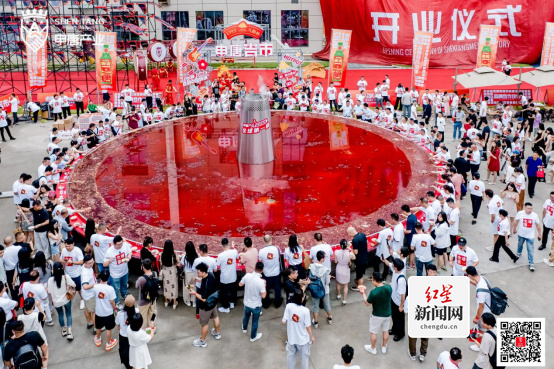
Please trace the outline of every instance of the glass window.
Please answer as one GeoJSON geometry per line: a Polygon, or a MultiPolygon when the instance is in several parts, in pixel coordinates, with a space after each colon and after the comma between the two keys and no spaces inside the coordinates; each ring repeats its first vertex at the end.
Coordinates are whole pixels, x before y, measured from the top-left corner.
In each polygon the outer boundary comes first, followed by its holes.
{"type": "Polygon", "coordinates": [[[283,10],[281,13],[281,41],[292,47],[307,46],[309,45],[309,14],[308,10],[283,10]]]}
{"type": "Polygon", "coordinates": [[[215,26],[224,24],[223,11],[196,11],[196,20],[197,36],[198,40],[205,40],[210,37],[215,38],[215,26]]]}
{"type": "MultiPolygon", "coordinates": [[[[269,32],[271,31],[271,11],[267,10],[244,10],[243,13],[243,18],[251,22],[256,23],[260,25],[269,25],[269,32]]],[[[270,40],[270,35],[265,30],[260,39],[263,41],[270,40]]],[[[245,36],[246,39],[251,37],[245,36]]]]}
{"type": "MultiPolygon", "coordinates": [[[[176,28],[180,27],[185,28],[189,28],[189,15],[188,11],[162,11],[161,16],[162,20],[163,20],[171,25],[176,28]]],[[[163,25],[162,26],[163,40],[175,40],[177,37],[177,32],[170,29],[163,25]]]]}

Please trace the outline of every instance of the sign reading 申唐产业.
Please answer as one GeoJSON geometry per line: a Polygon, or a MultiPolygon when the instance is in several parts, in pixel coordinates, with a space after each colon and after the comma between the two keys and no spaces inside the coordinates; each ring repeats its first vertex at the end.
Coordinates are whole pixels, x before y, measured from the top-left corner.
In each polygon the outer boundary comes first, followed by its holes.
{"type": "Polygon", "coordinates": [[[470,283],[467,277],[446,276],[438,278],[438,277],[413,276],[408,279],[408,335],[413,338],[466,338],[470,331],[470,283]]]}

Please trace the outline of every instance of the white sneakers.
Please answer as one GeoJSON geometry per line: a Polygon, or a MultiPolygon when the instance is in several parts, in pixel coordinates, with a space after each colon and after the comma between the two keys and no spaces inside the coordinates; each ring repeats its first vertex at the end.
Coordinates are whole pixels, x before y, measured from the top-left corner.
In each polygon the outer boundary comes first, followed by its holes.
{"type": "Polygon", "coordinates": [[[254,342],[260,339],[261,339],[262,335],[263,334],[258,332],[255,338],[251,338],[250,341],[250,342],[254,342]]]}
{"type": "Polygon", "coordinates": [[[365,350],[375,355],[377,354],[377,352],[376,348],[372,348],[371,345],[364,345],[365,350]]]}
{"type": "Polygon", "coordinates": [[[220,307],[218,309],[219,312],[224,313],[230,313],[230,308],[226,308],[220,307]]]}
{"type": "Polygon", "coordinates": [[[234,309],[235,305],[234,303],[230,303],[230,309],[234,309]]]}
{"type": "Polygon", "coordinates": [[[491,247],[487,247],[486,250],[491,252],[494,251],[494,246],[489,246],[491,247]]]}
{"type": "Polygon", "coordinates": [[[385,354],[387,351],[387,346],[382,346],[381,349],[382,349],[382,353],[385,354]]]}
{"type": "Polygon", "coordinates": [[[85,306],[85,304],[84,300],[81,300],[80,303],[80,310],[84,310],[85,306]]]}
{"type": "Polygon", "coordinates": [[[545,259],[547,258],[543,259],[543,262],[547,265],[553,267],[554,267],[554,263],[549,261],[549,259],[545,259]]]}

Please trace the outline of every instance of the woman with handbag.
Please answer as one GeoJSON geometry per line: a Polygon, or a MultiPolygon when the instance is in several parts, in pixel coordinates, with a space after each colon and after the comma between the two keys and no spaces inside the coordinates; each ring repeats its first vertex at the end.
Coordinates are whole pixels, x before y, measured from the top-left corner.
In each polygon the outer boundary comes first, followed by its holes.
{"type": "Polygon", "coordinates": [[[351,263],[355,258],[355,256],[352,250],[352,246],[348,247],[348,243],[346,239],[342,239],[340,242],[340,249],[334,251],[334,259],[336,264],[336,275],[337,287],[336,285],[337,293],[337,300],[339,300],[343,297],[342,305],[347,304],[348,286],[351,276],[351,271],[350,267],[351,263]],[[341,286],[343,291],[342,296],[341,295],[341,286]]]}
{"type": "Polygon", "coordinates": [[[53,269],[53,275],[48,282],[48,291],[50,295],[50,298],[58,314],[59,323],[62,328],[61,331],[62,337],[67,337],[68,340],[73,340],[72,327],[71,302],[76,292],[76,284],[71,278],[65,274],[63,265],[59,262],[55,262],[53,269]],[[64,312],[67,319],[67,326],[64,321],[64,312]]]}

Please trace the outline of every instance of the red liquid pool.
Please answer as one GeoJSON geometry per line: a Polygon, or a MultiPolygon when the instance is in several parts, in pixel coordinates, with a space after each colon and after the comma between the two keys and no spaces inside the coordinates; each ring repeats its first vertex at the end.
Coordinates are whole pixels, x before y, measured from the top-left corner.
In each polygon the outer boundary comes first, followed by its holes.
{"type": "MultiPolygon", "coordinates": [[[[349,120],[311,114],[272,112],[272,121],[275,161],[265,165],[246,165],[237,163],[238,115],[234,114],[188,118],[141,130],[111,142],[98,150],[95,177],[97,193],[115,212],[97,209],[91,214],[97,218],[108,217],[107,223],[115,224],[120,215],[130,220],[118,222],[125,228],[140,228],[142,224],[151,225],[143,231],[131,230],[131,238],[152,234],[152,227],[159,228],[159,238],[168,238],[167,232],[199,236],[231,237],[260,236],[267,233],[278,236],[287,236],[293,233],[309,235],[315,231],[329,229],[327,242],[336,242],[347,237],[343,230],[352,222],[364,218],[365,227],[374,230],[377,217],[365,218],[389,207],[400,197],[408,195],[407,189],[413,181],[412,161],[405,151],[416,152],[420,161],[427,159],[423,151],[393,133],[361,123],[343,124],[349,120]]],[[[83,197],[74,185],[71,190],[83,197]]],[[[401,204],[395,204],[394,210],[398,212],[401,204]]],[[[416,185],[424,184],[419,178],[416,185]]],[[[390,211],[380,216],[388,217],[390,211]]]]}

